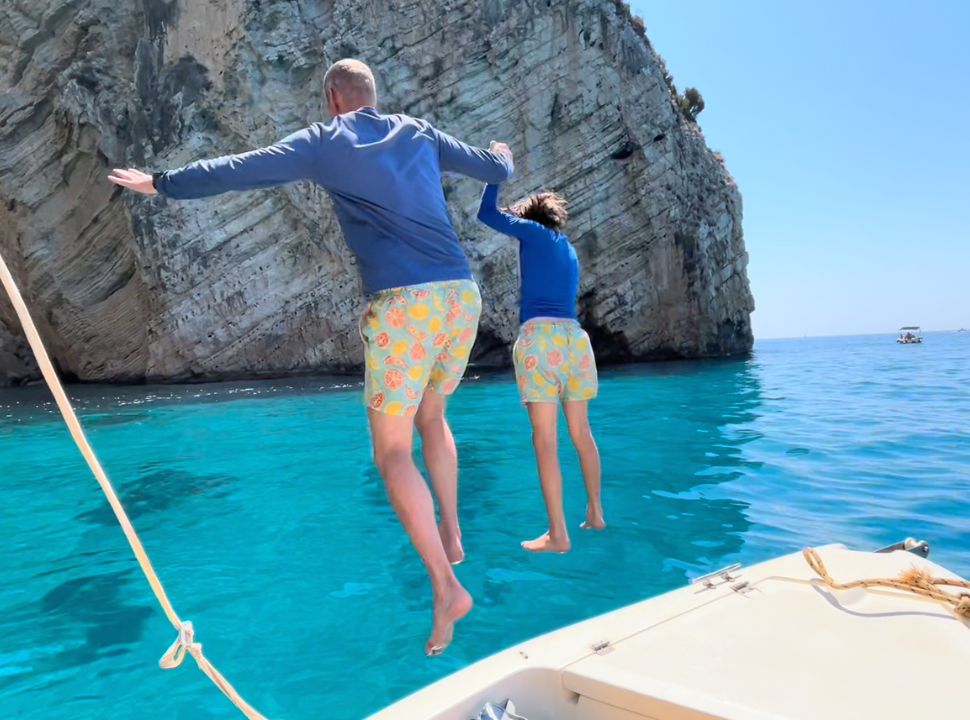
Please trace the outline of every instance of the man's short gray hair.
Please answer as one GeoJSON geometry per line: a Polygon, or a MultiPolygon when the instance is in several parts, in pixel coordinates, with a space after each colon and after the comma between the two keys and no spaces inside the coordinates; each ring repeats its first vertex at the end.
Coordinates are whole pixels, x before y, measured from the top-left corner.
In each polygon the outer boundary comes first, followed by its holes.
{"type": "Polygon", "coordinates": [[[333,63],[327,71],[324,78],[324,91],[335,90],[343,96],[349,99],[355,98],[367,105],[376,103],[376,85],[373,73],[367,65],[359,60],[347,58],[333,63]]]}

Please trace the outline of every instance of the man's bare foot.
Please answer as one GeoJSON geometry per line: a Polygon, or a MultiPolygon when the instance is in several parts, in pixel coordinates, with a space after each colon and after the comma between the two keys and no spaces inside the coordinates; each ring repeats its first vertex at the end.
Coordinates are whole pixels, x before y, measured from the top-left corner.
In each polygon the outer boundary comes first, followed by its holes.
{"type": "Polygon", "coordinates": [[[594,507],[588,503],[586,507],[586,520],[579,526],[584,530],[601,530],[605,529],[606,525],[602,509],[598,502],[594,507]]]}
{"type": "Polygon", "coordinates": [[[438,530],[447,558],[452,565],[458,565],[464,561],[465,555],[461,540],[461,534],[460,530],[450,531],[439,525],[438,530]]]}
{"type": "Polygon", "coordinates": [[[426,655],[430,657],[442,654],[452,641],[455,623],[469,613],[473,606],[473,599],[463,587],[456,582],[447,592],[436,594],[434,601],[434,616],[432,632],[425,646],[426,655]]]}
{"type": "Polygon", "coordinates": [[[533,540],[521,542],[521,546],[527,551],[537,553],[545,552],[560,553],[564,553],[569,551],[571,547],[568,537],[564,538],[552,538],[548,532],[533,540]]]}

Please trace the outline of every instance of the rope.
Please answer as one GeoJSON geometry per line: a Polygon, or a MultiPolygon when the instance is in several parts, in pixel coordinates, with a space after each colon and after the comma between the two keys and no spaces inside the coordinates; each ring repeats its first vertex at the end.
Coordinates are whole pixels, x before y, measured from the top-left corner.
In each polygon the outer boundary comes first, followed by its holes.
{"type": "Polygon", "coordinates": [[[190,654],[199,667],[227,697],[250,720],[267,720],[243,699],[202,653],[202,645],[194,640],[194,629],[191,622],[181,620],[172,606],[147,554],[109,480],[86,438],[78,419],[61,384],[17,286],[1,254],[0,256],[0,279],[12,302],[43,376],[54,398],[73,439],[104,493],[144,574],[165,614],[179,634],[177,639],[161,659],[159,664],[164,669],[176,668],[181,664],[186,654],[190,654]]]}
{"type": "Polygon", "coordinates": [[[970,593],[955,594],[938,589],[941,585],[970,590],[970,582],[957,579],[934,577],[922,569],[912,568],[903,572],[896,578],[872,579],[857,580],[845,583],[838,583],[830,576],[818,552],[813,548],[803,549],[803,557],[812,569],[828,587],[837,590],[846,590],[856,588],[887,587],[924,596],[949,606],[956,615],[970,620],[970,593]]]}

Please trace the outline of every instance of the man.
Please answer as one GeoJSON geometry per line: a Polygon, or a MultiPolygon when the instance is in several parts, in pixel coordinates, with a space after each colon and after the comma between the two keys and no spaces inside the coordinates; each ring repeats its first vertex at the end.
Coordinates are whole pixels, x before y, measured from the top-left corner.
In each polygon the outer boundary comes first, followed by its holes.
{"type": "Polygon", "coordinates": [[[109,181],[134,191],[180,199],[200,198],[230,191],[270,187],[308,179],[329,191],[347,243],[355,256],[369,303],[360,327],[365,346],[365,397],[376,462],[391,503],[430,575],[434,600],[433,627],[424,652],[439,655],[451,641],[454,624],[470,611],[473,602],[451,569],[464,558],[457,512],[457,450],[445,416],[446,400],[461,380],[477,330],[482,301],[451,223],[441,185],[441,172],[454,172],[488,183],[503,183],[513,172],[512,153],[505,144],[493,142],[488,151],[466,145],[417,118],[378,113],[374,75],[363,62],[346,58],[331,65],[323,81],[331,124],[315,123],[270,146],[247,153],[191,163],[181,169],[150,175],[133,169],[112,171],[109,181]],[[422,437],[424,457],[438,505],[440,524],[436,523],[434,501],[411,457],[414,425],[422,437]]]}

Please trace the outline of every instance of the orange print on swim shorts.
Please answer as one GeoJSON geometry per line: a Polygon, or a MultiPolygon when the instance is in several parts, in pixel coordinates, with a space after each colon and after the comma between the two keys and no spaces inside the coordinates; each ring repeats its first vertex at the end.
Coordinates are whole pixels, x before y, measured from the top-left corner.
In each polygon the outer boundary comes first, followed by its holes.
{"type": "Polygon", "coordinates": [[[402,328],[406,323],[406,316],[404,311],[399,307],[390,307],[385,314],[385,319],[391,328],[402,328]]]}
{"type": "Polygon", "coordinates": [[[361,322],[362,334],[365,345],[365,405],[394,416],[408,415],[415,412],[422,399],[425,387],[432,386],[436,391],[447,394],[454,390],[464,373],[476,332],[481,303],[479,292],[472,280],[462,280],[391,289],[377,293],[371,300],[361,322]]]}
{"type": "Polygon", "coordinates": [[[424,342],[427,338],[427,333],[422,332],[413,326],[409,325],[408,330],[409,335],[420,342],[424,342]]]}
{"type": "Polygon", "coordinates": [[[384,375],[384,385],[390,390],[398,390],[404,385],[404,374],[397,370],[389,370],[384,375]]]}
{"type": "Polygon", "coordinates": [[[541,320],[529,321],[522,326],[516,342],[513,358],[522,403],[552,402],[558,399],[563,402],[590,400],[596,396],[598,384],[594,354],[587,335],[578,322],[571,320],[541,320]]]}

